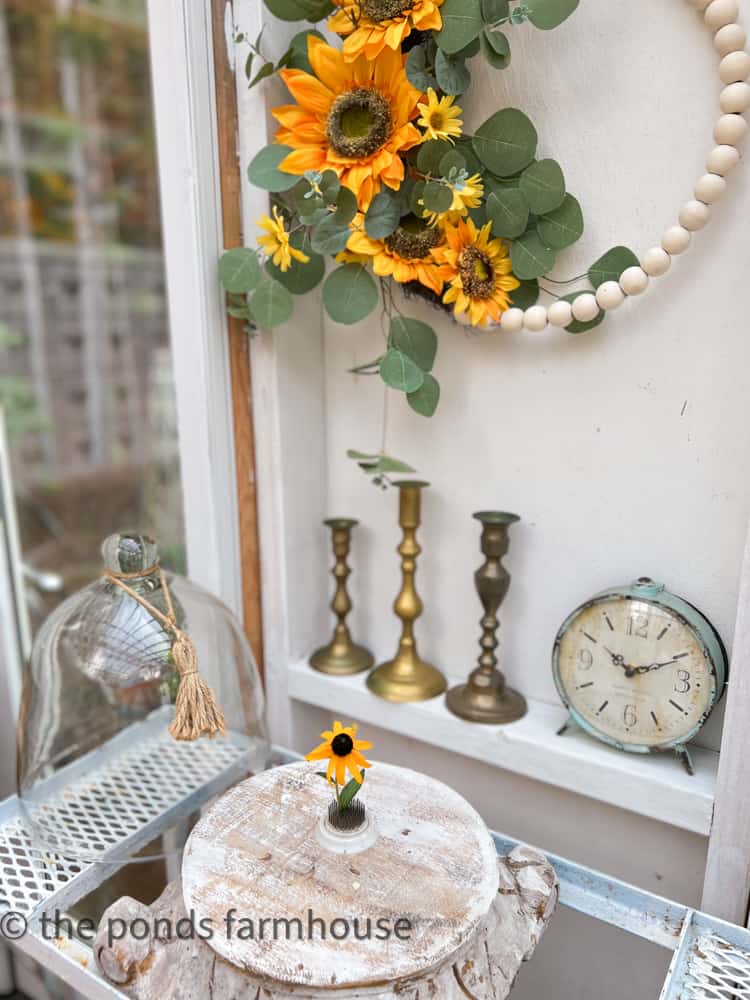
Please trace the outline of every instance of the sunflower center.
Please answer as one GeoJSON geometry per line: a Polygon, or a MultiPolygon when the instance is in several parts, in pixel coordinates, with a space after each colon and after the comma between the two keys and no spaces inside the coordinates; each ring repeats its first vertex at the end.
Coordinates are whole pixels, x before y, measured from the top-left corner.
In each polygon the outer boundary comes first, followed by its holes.
{"type": "Polygon", "coordinates": [[[406,259],[423,259],[429,256],[431,250],[440,243],[441,235],[438,229],[427,226],[425,222],[412,215],[408,215],[402,219],[397,229],[384,241],[387,249],[406,259]]]}
{"type": "Polygon", "coordinates": [[[389,103],[379,92],[365,88],[359,88],[337,96],[331,107],[327,122],[327,137],[335,152],[344,157],[357,159],[372,155],[382,147],[390,136],[392,127],[392,117],[389,103]]]}
{"type": "Polygon", "coordinates": [[[362,10],[369,20],[378,23],[400,17],[413,8],[413,0],[363,0],[362,5],[362,10]]]}
{"type": "Polygon", "coordinates": [[[430,116],[430,125],[433,130],[438,131],[443,131],[445,124],[442,113],[438,111],[433,111],[430,116]]]}
{"type": "Polygon", "coordinates": [[[354,748],[354,743],[351,737],[345,733],[340,733],[332,739],[331,748],[334,754],[340,757],[345,757],[349,755],[354,748]]]}
{"type": "Polygon", "coordinates": [[[468,246],[462,251],[459,261],[458,269],[461,277],[463,291],[471,297],[479,299],[489,297],[494,289],[494,269],[491,261],[487,254],[474,246],[468,246]]]}

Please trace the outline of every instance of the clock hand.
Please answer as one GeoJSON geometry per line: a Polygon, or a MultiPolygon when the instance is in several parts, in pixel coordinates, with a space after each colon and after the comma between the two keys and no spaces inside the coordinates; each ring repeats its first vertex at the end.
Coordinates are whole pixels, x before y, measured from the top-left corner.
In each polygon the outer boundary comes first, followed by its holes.
{"type": "Polygon", "coordinates": [[[605,646],[605,650],[611,657],[614,665],[622,667],[625,671],[627,677],[633,677],[638,669],[630,666],[626,663],[623,656],[615,653],[605,646]]]}
{"type": "Polygon", "coordinates": [[[634,668],[637,673],[643,674],[660,669],[665,666],[670,665],[678,661],[678,656],[668,661],[658,662],[647,665],[634,668]]]}

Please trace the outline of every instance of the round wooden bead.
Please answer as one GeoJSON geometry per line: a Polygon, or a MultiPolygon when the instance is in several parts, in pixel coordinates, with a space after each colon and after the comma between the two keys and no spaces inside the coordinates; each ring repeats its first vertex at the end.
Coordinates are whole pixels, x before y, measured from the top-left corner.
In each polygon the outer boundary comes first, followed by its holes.
{"type": "Polygon", "coordinates": [[[741,115],[735,114],[725,114],[717,122],[714,131],[714,138],[717,143],[735,146],[743,139],[747,132],[748,128],[747,122],[741,115]]]}
{"type": "Polygon", "coordinates": [[[707,162],[707,168],[710,173],[724,176],[730,172],[736,166],[739,161],[739,153],[737,149],[730,145],[721,145],[714,148],[709,155],[707,162]]]}
{"type": "Polygon", "coordinates": [[[606,281],[599,286],[596,293],[596,300],[600,308],[611,311],[618,308],[624,302],[625,296],[618,282],[614,281],[606,281]]]}
{"type": "Polygon", "coordinates": [[[579,294],[572,302],[572,314],[575,319],[582,322],[589,322],[598,316],[600,310],[594,294],[590,293],[579,294]]]}
{"type": "Polygon", "coordinates": [[[567,327],[571,322],[573,317],[571,304],[567,301],[563,300],[558,300],[548,307],[548,319],[550,324],[557,327],[567,327]]]}
{"type": "Polygon", "coordinates": [[[524,325],[528,331],[539,332],[546,328],[548,320],[546,307],[539,305],[535,305],[526,309],[524,315],[524,325]]]}
{"type": "Polygon", "coordinates": [[[516,333],[522,330],[524,322],[524,311],[518,308],[511,308],[502,313],[500,324],[502,330],[511,333],[516,333]]]}
{"type": "Polygon", "coordinates": [[[750,55],[744,51],[735,51],[726,55],[722,60],[720,64],[719,71],[720,77],[723,83],[728,85],[734,82],[746,80],[750,73],[750,55]]]}
{"type": "Polygon", "coordinates": [[[717,33],[714,38],[714,46],[721,56],[727,55],[728,53],[744,49],[747,40],[745,30],[738,23],[734,23],[723,26],[717,33]]]}
{"type": "Polygon", "coordinates": [[[681,225],[677,225],[672,227],[665,232],[662,239],[662,248],[673,257],[687,251],[691,241],[691,233],[681,225]]]}
{"type": "Polygon", "coordinates": [[[642,294],[648,286],[649,282],[649,278],[645,271],[639,266],[634,266],[625,270],[620,278],[620,287],[627,295],[632,296],[642,294]]]}
{"type": "Polygon", "coordinates": [[[689,3],[699,11],[704,11],[709,4],[713,0],[689,0],[689,3]]]}
{"type": "Polygon", "coordinates": [[[724,178],[712,173],[707,173],[700,178],[695,187],[694,192],[696,199],[706,204],[712,204],[718,201],[724,193],[727,187],[727,183],[724,178]]]}
{"type": "Polygon", "coordinates": [[[750,85],[744,82],[735,82],[724,88],[720,96],[720,105],[723,112],[728,113],[743,113],[750,105],[750,85]]]}
{"type": "Polygon", "coordinates": [[[641,265],[646,274],[650,277],[657,277],[666,273],[669,269],[671,265],[671,256],[661,247],[653,247],[644,253],[641,259],[641,265]]]}
{"type": "Polygon", "coordinates": [[[704,19],[707,26],[711,30],[716,31],[725,26],[735,22],[739,14],[739,5],[738,0],[713,0],[706,9],[704,15],[704,19]]]}
{"type": "Polygon", "coordinates": [[[709,210],[707,205],[702,202],[696,200],[692,200],[685,203],[680,212],[679,217],[680,224],[686,229],[692,232],[702,229],[707,224],[709,217],[709,210]]]}

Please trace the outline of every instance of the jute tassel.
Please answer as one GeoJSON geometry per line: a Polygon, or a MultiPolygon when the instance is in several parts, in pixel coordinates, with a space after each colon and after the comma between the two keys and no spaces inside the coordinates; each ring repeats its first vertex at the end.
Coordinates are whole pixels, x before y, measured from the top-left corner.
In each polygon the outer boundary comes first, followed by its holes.
{"type": "Polygon", "coordinates": [[[216,700],[213,692],[200,675],[195,646],[189,635],[178,628],[170,591],[163,570],[159,567],[160,580],[168,611],[167,616],[125,583],[125,579],[144,574],[120,574],[106,573],[107,578],[140,604],[167,628],[175,637],[171,650],[172,658],[180,678],[180,682],[175,705],[175,716],[169,728],[170,735],[177,741],[194,741],[203,736],[214,737],[218,734],[226,735],[227,727],[224,715],[216,700]]]}

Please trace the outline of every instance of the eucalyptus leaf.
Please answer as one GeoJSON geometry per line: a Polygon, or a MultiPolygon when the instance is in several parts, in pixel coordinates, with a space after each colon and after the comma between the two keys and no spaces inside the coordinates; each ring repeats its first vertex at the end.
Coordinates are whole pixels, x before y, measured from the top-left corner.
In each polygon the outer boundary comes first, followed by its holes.
{"type": "Polygon", "coordinates": [[[424,209],[430,212],[441,213],[449,210],[453,200],[453,194],[451,190],[447,185],[437,181],[430,181],[425,186],[423,194],[424,209]]]}
{"type": "Polygon", "coordinates": [[[320,255],[313,252],[308,231],[300,230],[290,234],[290,245],[308,255],[310,259],[306,264],[293,259],[290,267],[284,272],[270,260],[266,262],[266,271],[294,295],[303,295],[310,291],[319,284],[325,274],[325,259],[320,255]]]}
{"type": "Polygon", "coordinates": [[[341,186],[339,178],[335,171],[328,169],[322,175],[318,185],[322,197],[330,204],[336,203],[340,193],[341,186]]]}
{"type": "Polygon", "coordinates": [[[264,79],[274,74],[275,70],[275,65],[271,62],[265,62],[249,83],[250,90],[264,79]]]}
{"type": "Polygon", "coordinates": [[[437,336],[432,327],[425,323],[408,317],[396,316],[391,320],[389,346],[397,349],[413,360],[423,372],[431,372],[437,351],[437,336]]]}
{"type": "Polygon", "coordinates": [[[306,20],[316,23],[324,19],[333,9],[333,4],[328,0],[264,0],[266,7],[278,18],[285,21],[301,21],[306,20]]]}
{"type": "Polygon", "coordinates": [[[513,239],[520,236],[525,232],[529,217],[529,207],[521,191],[516,188],[509,188],[505,189],[498,187],[488,197],[486,203],[487,214],[492,221],[492,229],[494,235],[509,239],[513,239]]]}
{"type": "Polygon", "coordinates": [[[311,247],[317,253],[324,255],[334,255],[341,252],[345,249],[351,233],[348,223],[343,223],[337,219],[335,214],[328,215],[313,228],[311,238],[311,247]]]}
{"type": "Polygon", "coordinates": [[[440,164],[445,154],[453,149],[452,145],[449,142],[440,140],[430,140],[421,144],[417,156],[417,166],[419,171],[426,175],[439,175],[440,171],[440,164]]]}
{"type": "Polygon", "coordinates": [[[430,417],[436,412],[440,397],[440,386],[436,379],[430,374],[425,374],[422,386],[416,390],[407,394],[407,400],[411,408],[420,415],[426,417],[430,417]]]}
{"type": "Polygon", "coordinates": [[[481,0],[481,11],[484,22],[489,25],[495,24],[508,18],[509,14],[509,4],[508,0],[481,0]]]}
{"type": "Polygon", "coordinates": [[[250,292],[255,288],[260,278],[261,270],[257,252],[252,249],[243,247],[227,251],[220,257],[218,267],[220,280],[224,288],[229,292],[238,294],[250,292]]]}
{"type": "Polygon", "coordinates": [[[588,276],[593,287],[597,288],[606,281],[618,281],[624,271],[631,266],[639,266],[639,259],[633,251],[624,246],[616,246],[608,251],[593,264],[588,271],[588,276]]]}
{"type": "Polygon", "coordinates": [[[550,271],[554,265],[555,259],[555,252],[543,244],[538,234],[534,230],[530,230],[511,244],[511,259],[513,272],[520,280],[530,280],[538,278],[550,271]]]}
{"type": "Polygon", "coordinates": [[[271,329],[284,323],[289,319],[293,311],[293,300],[289,291],[277,281],[272,279],[266,279],[260,283],[250,298],[249,304],[252,315],[260,327],[271,329]]]}
{"type": "Polygon", "coordinates": [[[537,215],[544,215],[558,208],[562,203],[565,197],[566,189],[563,172],[558,163],[551,159],[544,159],[533,163],[525,169],[520,179],[519,186],[532,212],[537,215]]]}
{"type": "Polygon", "coordinates": [[[520,286],[516,289],[509,293],[512,307],[519,308],[524,310],[536,304],[539,297],[539,287],[538,280],[522,280],[520,286]]]}
{"type": "Polygon", "coordinates": [[[372,239],[378,240],[384,239],[392,234],[398,226],[401,215],[401,205],[397,194],[384,190],[374,197],[365,216],[365,233],[372,239]]]}
{"type": "Polygon", "coordinates": [[[380,375],[385,384],[394,389],[407,393],[413,392],[421,387],[425,379],[425,373],[405,354],[391,347],[387,352],[380,364],[380,375]]]}
{"type": "Polygon", "coordinates": [[[355,264],[344,264],[332,271],[325,280],[322,291],[324,307],[333,320],[339,323],[350,325],[360,321],[372,312],[378,301],[377,287],[370,273],[362,266],[355,264]]]}
{"type": "Polygon", "coordinates": [[[461,171],[466,169],[466,161],[462,153],[455,149],[452,149],[444,155],[440,161],[438,169],[439,174],[446,179],[452,170],[461,171]]]}
{"type": "Polygon", "coordinates": [[[305,30],[296,34],[291,40],[288,51],[285,65],[289,67],[307,72],[312,74],[312,67],[309,61],[308,52],[308,39],[311,35],[324,41],[324,37],[318,30],[305,30]]]}
{"type": "Polygon", "coordinates": [[[418,91],[425,92],[431,87],[435,90],[437,82],[430,66],[425,46],[419,45],[411,49],[406,59],[405,68],[407,79],[418,91]]]}
{"type": "Polygon", "coordinates": [[[528,18],[536,27],[545,30],[550,30],[556,28],[562,23],[577,9],[579,0],[528,0],[528,18]]]}
{"type": "Polygon", "coordinates": [[[354,218],[358,210],[357,198],[351,190],[345,187],[341,187],[336,197],[336,210],[334,214],[334,218],[337,223],[344,225],[348,225],[354,218]]]}
{"type": "Polygon", "coordinates": [[[495,68],[500,69],[505,69],[511,64],[511,50],[510,43],[505,34],[499,31],[489,31],[485,28],[480,37],[480,41],[482,52],[487,62],[495,68]]]}
{"type": "Polygon", "coordinates": [[[348,449],[346,453],[348,457],[358,462],[363,469],[368,472],[394,472],[406,474],[410,474],[416,471],[413,467],[402,461],[386,456],[381,453],[365,453],[352,449],[348,449]]]}
{"type": "Polygon", "coordinates": [[[410,205],[410,210],[413,215],[420,219],[423,217],[424,207],[420,202],[423,200],[424,191],[426,186],[426,181],[420,180],[415,182],[411,192],[410,205]]]}
{"type": "Polygon", "coordinates": [[[453,55],[453,58],[464,60],[472,58],[478,54],[480,50],[479,38],[475,38],[472,42],[458,52],[453,55]]]}
{"type": "Polygon", "coordinates": [[[537,231],[541,240],[549,247],[555,250],[561,250],[575,243],[582,235],[584,228],[583,216],[579,202],[571,194],[567,194],[559,208],[537,219],[537,231]]]}
{"type": "Polygon", "coordinates": [[[462,59],[449,57],[446,53],[439,49],[436,54],[435,61],[435,73],[438,85],[444,93],[452,96],[463,94],[469,87],[471,83],[471,74],[462,59]]]}
{"type": "Polygon", "coordinates": [[[279,170],[279,165],[293,150],[289,147],[275,143],[261,149],[252,160],[248,168],[248,177],[251,183],[265,190],[275,193],[285,192],[295,186],[299,181],[299,177],[279,170]]]}
{"type": "MultiPolygon", "coordinates": [[[[600,308],[598,315],[593,320],[587,321],[582,321],[574,320],[565,328],[567,332],[574,334],[584,333],[597,327],[603,322],[606,317],[606,312],[600,308]]],[[[574,292],[563,296],[564,301],[572,302],[581,292],[574,292]]]]}
{"type": "Polygon", "coordinates": [[[532,123],[524,113],[517,109],[507,108],[497,112],[481,125],[474,135],[473,148],[479,158],[490,171],[500,177],[506,177],[517,173],[526,167],[533,159],[536,151],[538,139],[537,133],[532,123]]]}
{"type": "Polygon", "coordinates": [[[481,9],[481,0],[445,0],[440,9],[442,21],[442,28],[435,36],[435,40],[439,48],[448,54],[457,54],[479,36],[484,24],[481,9]]]}

